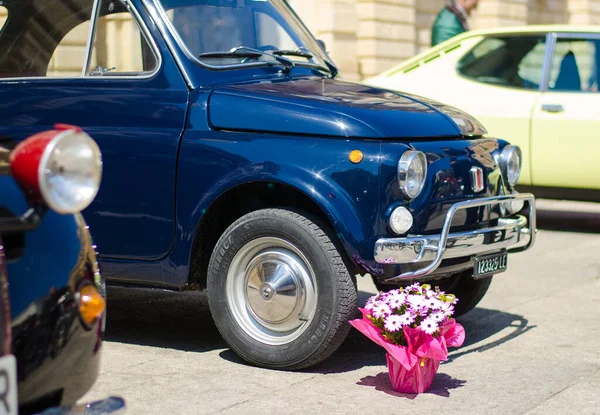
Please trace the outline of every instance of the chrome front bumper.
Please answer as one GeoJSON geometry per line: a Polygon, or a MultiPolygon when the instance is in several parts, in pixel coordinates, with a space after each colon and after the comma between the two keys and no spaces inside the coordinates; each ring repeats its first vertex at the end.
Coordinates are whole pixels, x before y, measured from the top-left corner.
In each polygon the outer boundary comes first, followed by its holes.
{"type": "Polygon", "coordinates": [[[388,282],[405,279],[418,279],[424,277],[433,272],[439,267],[443,259],[465,257],[498,251],[505,249],[509,252],[519,252],[527,249],[533,245],[535,240],[535,199],[533,194],[526,193],[477,199],[457,203],[451,206],[445,217],[441,233],[437,235],[413,236],[398,238],[382,238],[375,243],[374,257],[377,262],[383,264],[406,264],[432,261],[427,265],[415,271],[407,272],[383,281],[388,282]],[[508,218],[500,218],[497,226],[470,231],[454,233],[449,233],[453,217],[458,210],[484,206],[492,206],[520,200],[529,203],[529,213],[528,218],[518,215],[508,218]]]}

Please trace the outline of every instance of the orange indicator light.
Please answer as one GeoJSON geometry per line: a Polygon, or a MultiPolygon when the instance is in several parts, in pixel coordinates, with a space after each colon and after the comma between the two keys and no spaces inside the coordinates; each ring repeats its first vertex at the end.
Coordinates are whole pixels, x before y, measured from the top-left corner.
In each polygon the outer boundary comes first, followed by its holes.
{"type": "Polygon", "coordinates": [[[360,163],[363,159],[364,157],[362,152],[358,150],[354,150],[350,153],[349,158],[349,160],[353,163],[355,164],[360,163]]]}
{"type": "Polygon", "coordinates": [[[84,321],[88,324],[92,324],[105,310],[105,300],[96,289],[93,285],[86,285],[80,289],[80,313],[84,321]]]}

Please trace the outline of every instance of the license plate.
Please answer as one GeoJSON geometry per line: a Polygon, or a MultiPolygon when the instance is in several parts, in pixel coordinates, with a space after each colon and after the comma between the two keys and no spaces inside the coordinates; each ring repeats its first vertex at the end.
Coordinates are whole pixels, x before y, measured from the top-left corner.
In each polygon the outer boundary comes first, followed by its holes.
{"type": "Polygon", "coordinates": [[[17,415],[18,409],[16,371],[16,358],[12,355],[8,355],[0,358],[0,414],[17,415]]]}
{"type": "Polygon", "coordinates": [[[502,272],[504,272],[507,268],[507,252],[503,251],[497,253],[481,256],[475,258],[474,271],[474,278],[476,279],[485,277],[502,272]]]}

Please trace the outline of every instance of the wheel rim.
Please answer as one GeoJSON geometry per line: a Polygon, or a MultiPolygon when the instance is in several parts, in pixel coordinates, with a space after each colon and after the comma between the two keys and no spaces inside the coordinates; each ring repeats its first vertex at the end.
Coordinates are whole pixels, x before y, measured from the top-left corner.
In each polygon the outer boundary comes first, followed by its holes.
{"type": "Polygon", "coordinates": [[[238,251],[232,261],[227,274],[226,293],[229,307],[236,320],[247,334],[256,340],[269,345],[280,345],[288,343],[298,338],[310,324],[316,312],[317,291],[314,273],[306,258],[299,249],[289,242],[282,239],[271,237],[264,237],[250,241],[238,251]]]}

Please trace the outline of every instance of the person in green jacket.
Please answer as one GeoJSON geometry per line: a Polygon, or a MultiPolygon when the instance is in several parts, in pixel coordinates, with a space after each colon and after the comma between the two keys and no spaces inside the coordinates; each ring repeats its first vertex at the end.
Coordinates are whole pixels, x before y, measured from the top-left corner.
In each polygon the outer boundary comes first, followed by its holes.
{"type": "Polygon", "coordinates": [[[452,37],[469,30],[467,19],[471,12],[476,9],[479,0],[450,0],[438,15],[433,25],[431,41],[432,47],[452,37]]]}

